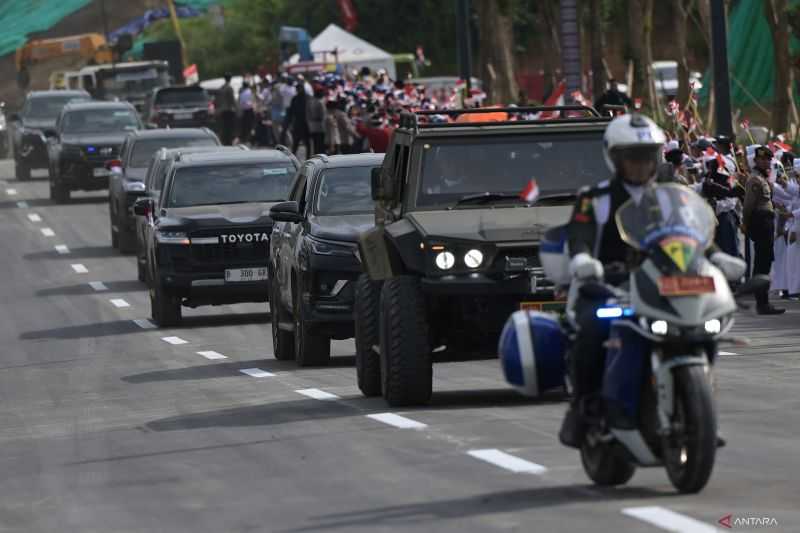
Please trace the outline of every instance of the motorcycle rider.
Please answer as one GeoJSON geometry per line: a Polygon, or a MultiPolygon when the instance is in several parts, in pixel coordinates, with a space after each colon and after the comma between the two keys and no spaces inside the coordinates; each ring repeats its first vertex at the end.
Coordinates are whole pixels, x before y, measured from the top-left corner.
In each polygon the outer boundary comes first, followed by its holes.
{"type": "MultiPolygon", "coordinates": [[[[588,281],[605,279],[606,283],[617,284],[627,281],[629,270],[639,262],[637,251],[621,239],[615,219],[616,211],[631,198],[638,203],[647,188],[655,183],[662,150],[666,140],[664,132],[650,119],[639,114],[626,114],[610,122],[604,135],[604,157],[613,174],[613,179],[580,190],[567,231],[570,256],[569,270],[574,283],[580,284],[588,281]]],[[[560,441],[567,446],[579,448],[583,440],[585,413],[592,410],[587,400],[600,389],[605,363],[604,343],[609,337],[610,321],[596,319],[596,311],[605,301],[579,296],[575,306],[575,321],[578,328],[576,340],[571,351],[569,371],[573,388],[573,396],[559,434],[560,441]]],[[[745,272],[745,262],[722,252],[712,244],[705,254],[730,279],[740,278],[745,272]]]]}

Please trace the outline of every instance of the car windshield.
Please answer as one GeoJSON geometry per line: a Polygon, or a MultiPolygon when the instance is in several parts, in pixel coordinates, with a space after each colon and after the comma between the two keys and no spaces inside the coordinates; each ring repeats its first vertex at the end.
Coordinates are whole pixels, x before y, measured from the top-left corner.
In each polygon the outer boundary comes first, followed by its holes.
{"type": "Polygon", "coordinates": [[[155,98],[155,105],[160,106],[172,106],[176,105],[187,106],[203,106],[207,104],[208,99],[205,91],[200,88],[179,89],[168,89],[159,91],[155,98]]]}
{"type": "Polygon", "coordinates": [[[168,207],[183,207],[255,202],[274,202],[285,200],[288,196],[291,180],[295,172],[294,166],[287,162],[276,162],[272,163],[239,163],[177,168],[170,189],[168,207]]]}
{"type": "Polygon", "coordinates": [[[462,197],[487,192],[512,195],[518,194],[527,186],[531,179],[535,179],[542,195],[576,192],[582,186],[593,184],[611,176],[603,158],[602,131],[592,132],[501,136],[434,141],[426,139],[423,147],[422,174],[418,184],[416,206],[423,208],[437,208],[454,206],[462,197]]]}
{"type": "Polygon", "coordinates": [[[167,72],[154,67],[142,69],[133,69],[117,70],[114,74],[110,71],[104,71],[97,76],[101,79],[102,85],[107,95],[117,95],[123,97],[129,95],[141,95],[157,87],[169,85],[169,78],[167,72]]]}
{"type": "Polygon", "coordinates": [[[64,133],[72,134],[91,133],[109,133],[135,130],[139,128],[139,123],[136,112],[131,109],[119,109],[107,108],[103,109],[81,110],[71,111],[64,115],[61,128],[64,133]]]}
{"type": "Polygon", "coordinates": [[[78,96],[55,96],[51,97],[31,98],[26,101],[23,111],[23,117],[31,119],[46,119],[55,120],[58,116],[65,105],[70,102],[75,101],[85,101],[89,98],[78,96]]]}
{"type": "Polygon", "coordinates": [[[195,146],[215,146],[218,144],[213,137],[205,136],[193,138],[183,137],[170,137],[158,139],[140,139],[135,143],[128,166],[130,168],[146,168],[149,164],[153,154],[161,148],[166,148],[170,149],[175,148],[195,146]]]}
{"type": "Polygon", "coordinates": [[[320,179],[314,209],[316,214],[321,215],[364,214],[373,212],[374,204],[371,196],[370,179],[372,167],[368,166],[360,166],[344,168],[334,168],[326,170],[320,179]]]}

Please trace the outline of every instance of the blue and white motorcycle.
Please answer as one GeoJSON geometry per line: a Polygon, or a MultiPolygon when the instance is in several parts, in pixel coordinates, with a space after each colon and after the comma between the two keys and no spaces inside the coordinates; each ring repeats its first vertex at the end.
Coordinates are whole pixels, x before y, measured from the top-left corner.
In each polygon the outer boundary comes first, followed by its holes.
{"type": "MultiPolygon", "coordinates": [[[[596,310],[597,320],[611,321],[601,393],[594,401],[594,409],[584,410],[589,425],[580,453],[585,472],[597,485],[624,485],[633,475],[636,467],[664,466],[673,485],[682,493],[698,492],[707,484],[713,468],[717,446],[717,418],[713,395],[713,369],[719,341],[736,341],[726,336],[732,326],[737,305],[723,272],[707,259],[704,253],[713,240],[716,222],[714,213],[703,199],[685,187],[665,183],[648,189],[637,206],[630,200],[617,211],[616,222],[622,239],[640,253],[641,263],[628,274],[628,281],[619,288],[596,282],[570,285],[566,317],[520,311],[511,316],[501,337],[499,351],[506,379],[524,394],[533,395],[564,382],[564,360],[576,330],[573,308],[579,295],[606,302],[596,310]]],[[[547,276],[557,283],[568,283],[565,228],[555,228],[539,251],[547,276]]],[[[764,279],[756,279],[742,293],[763,287],[764,279]]]]}

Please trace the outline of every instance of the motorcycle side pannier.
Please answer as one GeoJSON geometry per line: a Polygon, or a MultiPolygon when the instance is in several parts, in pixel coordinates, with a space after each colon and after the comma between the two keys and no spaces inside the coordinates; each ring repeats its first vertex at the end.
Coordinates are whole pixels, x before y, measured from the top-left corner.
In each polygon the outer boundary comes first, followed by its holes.
{"type": "Polygon", "coordinates": [[[500,337],[498,351],[505,378],[516,390],[527,396],[538,396],[549,390],[565,387],[565,352],[567,343],[556,315],[534,311],[517,311],[510,316],[505,325],[500,337]]]}
{"type": "Polygon", "coordinates": [[[540,244],[539,253],[539,258],[546,277],[551,281],[558,286],[566,286],[570,284],[569,264],[570,260],[568,246],[566,226],[557,226],[546,231],[540,244]]]}

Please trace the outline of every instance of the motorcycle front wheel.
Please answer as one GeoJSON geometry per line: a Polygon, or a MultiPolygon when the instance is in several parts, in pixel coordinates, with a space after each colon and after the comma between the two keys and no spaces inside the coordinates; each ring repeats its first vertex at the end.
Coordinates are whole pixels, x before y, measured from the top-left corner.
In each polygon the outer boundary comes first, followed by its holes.
{"type": "Polygon", "coordinates": [[[674,409],[672,419],[672,431],[662,439],[664,462],[671,483],[680,493],[696,493],[703,489],[710,477],[715,461],[717,428],[716,415],[711,393],[710,381],[702,365],[677,367],[674,372],[674,409]]]}

